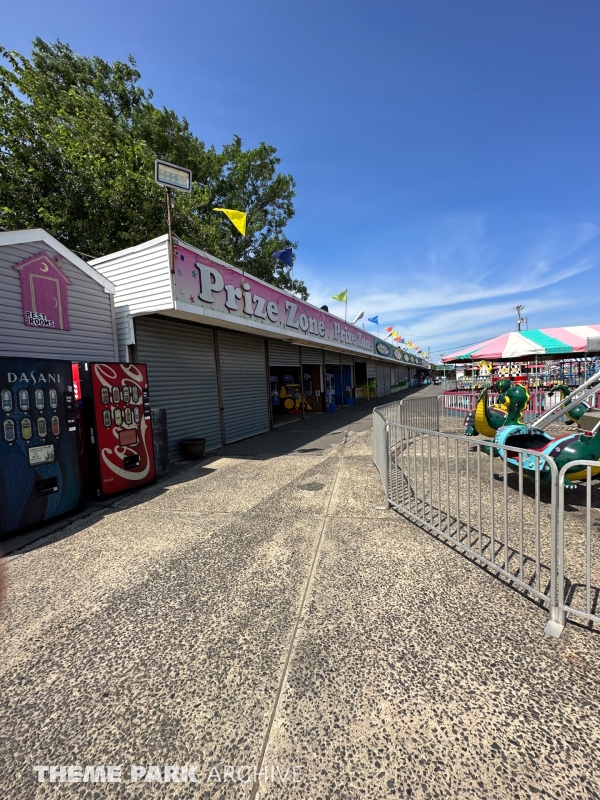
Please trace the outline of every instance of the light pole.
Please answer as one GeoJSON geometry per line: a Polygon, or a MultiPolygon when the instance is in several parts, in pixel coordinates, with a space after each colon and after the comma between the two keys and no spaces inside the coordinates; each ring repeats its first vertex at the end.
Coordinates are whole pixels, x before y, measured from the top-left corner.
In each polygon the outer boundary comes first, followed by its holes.
{"type": "Polygon", "coordinates": [[[173,245],[172,216],[172,211],[174,200],[172,193],[173,190],[185,192],[189,194],[192,190],[192,174],[191,170],[177,166],[159,159],[155,159],[155,182],[160,185],[166,188],[167,200],[168,247],[169,251],[169,261],[171,272],[174,272],[173,245]]]}

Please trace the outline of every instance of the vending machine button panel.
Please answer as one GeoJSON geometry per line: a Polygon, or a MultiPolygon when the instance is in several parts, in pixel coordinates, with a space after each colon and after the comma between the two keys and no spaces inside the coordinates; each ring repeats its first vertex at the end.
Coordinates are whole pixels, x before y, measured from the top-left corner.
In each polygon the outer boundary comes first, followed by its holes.
{"type": "Polygon", "coordinates": [[[23,439],[28,440],[32,437],[33,434],[31,420],[25,416],[21,421],[21,434],[23,439]]]}
{"type": "Polygon", "coordinates": [[[120,426],[122,423],[122,412],[120,408],[114,408],[113,411],[113,416],[114,422],[116,426],[120,426]]]}
{"type": "Polygon", "coordinates": [[[49,404],[52,409],[58,409],[58,394],[55,388],[50,388],[49,391],[49,404]]]}
{"type": "Polygon", "coordinates": [[[60,421],[58,416],[54,415],[51,419],[51,426],[52,434],[55,436],[59,436],[60,432],[60,421]]]}
{"type": "Polygon", "coordinates": [[[139,399],[139,392],[138,388],[135,384],[131,389],[131,391],[132,399],[133,403],[137,403],[139,399]]]}
{"type": "Polygon", "coordinates": [[[122,390],[123,400],[124,403],[127,404],[130,402],[130,389],[128,386],[124,386],[122,390]]]}
{"type": "Polygon", "coordinates": [[[133,410],[133,417],[135,424],[139,424],[140,420],[140,412],[138,407],[136,405],[133,410]]]}
{"type": "Polygon", "coordinates": [[[10,390],[2,390],[1,395],[1,400],[2,410],[7,413],[11,412],[13,408],[12,393],[10,390]]]}
{"type": "Polygon", "coordinates": [[[110,428],[112,423],[111,413],[108,409],[104,409],[102,413],[102,415],[103,425],[108,428],[110,428]]]}
{"type": "Polygon", "coordinates": [[[45,438],[48,432],[46,419],[41,416],[37,420],[37,433],[40,438],[45,438]]]}
{"type": "Polygon", "coordinates": [[[8,442],[13,442],[16,437],[15,422],[11,419],[6,419],[3,424],[4,439],[8,442]]]}
{"type": "Polygon", "coordinates": [[[120,391],[118,387],[114,386],[113,388],[112,386],[112,399],[114,403],[119,403],[121,398],[120,393],[120,391]]]}
{"type": "Polygon", "coordinates": [[[45,402],[43,389],[35,389],[35,405],[37,410],[44,410],[45,402]]]}
{"type": "Polygon", "coordinates": [[[20,389],[18,394],[19,400],[19,406],[22,411],[26,411],[29,410],[29,394],[27,389],[20,389]]]}
{"type": "Polygon", "coordinates": [[[100,396],[102,404],[107,405],[110,401],[110,393],[108,387],[104,386],[102,386],[100,390],[100,396]]]}

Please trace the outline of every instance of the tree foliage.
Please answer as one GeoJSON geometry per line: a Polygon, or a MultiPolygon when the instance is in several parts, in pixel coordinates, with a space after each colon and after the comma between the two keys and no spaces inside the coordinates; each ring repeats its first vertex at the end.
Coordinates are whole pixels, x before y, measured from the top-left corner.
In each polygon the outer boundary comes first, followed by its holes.
{"type": "Polygon", "coordinates": [[[43,227],[70,248],[86,255],[98,256],[146,241],[166,232],[166,192],[154,183],[154,161],[157,157],[191,169],[195,180],[191,195],[178,194],[173,214],[174,232],[184,240],[234,264],[241,265],[244,252],[247,272],[307,298],[306,286],[300,281],[292,281],[287,269],[272,258],[273,251],[295,245],[285,234],[285,225],[294,214],[293,200],[295,184],[292,177],[277,171],[280,161],[273,146],[262,143],[254,149],[244,149],[238,135],[219,151],[198,139],[190,130],[188,122],[169,109],[153,106],[152,92],[142,89],[134,58],[110,64],[100,58],[79,56],[62,42],[48,43],[38,38],[33,43],[30,58],[0,47],[0,66],[0,226],[10,229],[43,227]],[[247,235],[244,240],[223,215],[213,212],[214,206],[248,211],[247,235]]]}

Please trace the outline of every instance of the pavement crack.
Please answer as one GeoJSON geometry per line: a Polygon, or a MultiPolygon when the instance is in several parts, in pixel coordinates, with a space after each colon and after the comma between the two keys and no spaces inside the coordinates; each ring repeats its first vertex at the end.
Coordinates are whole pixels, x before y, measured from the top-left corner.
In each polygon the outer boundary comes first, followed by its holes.
{"type": "MultiPolygon", "coordinates": [[[[297,640],[299,628],[310,592],[312,588],[324,537],[325,530],[330,514],[330,509],[337,485],[342,464],[344,459],[343,452],[343,446],[347,440],[347,434],[340,446],[341,456],[338,462],[334,479],[329,496],[323,519],[312,555],[310,568],[293,628],[277,690],[267,728],[261,749],[256,772],[261,772],[273,727],[276,718],[284,688],[286,684],[297,640]]],[[[257,782],[253,786],[248,800],[254,800],[261,785],[257,782]]]]}

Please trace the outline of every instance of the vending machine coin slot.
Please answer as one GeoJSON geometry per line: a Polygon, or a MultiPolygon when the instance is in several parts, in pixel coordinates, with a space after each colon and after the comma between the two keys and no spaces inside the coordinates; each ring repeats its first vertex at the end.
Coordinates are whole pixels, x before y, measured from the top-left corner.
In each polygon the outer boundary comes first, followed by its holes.
{"type": "Polygon", "coordinates": [[[77,412],[74,400],[74,396],[71,394],[65,394],[64,399],[65,409],[66,415],[66,419],[69,431],[71,431],[75,429],[77,418],[77,412]]]}
{"type": "Polygon", "coordinates": [[[140,458],[139,454],[133,454],[135,455],[126,456],[123,461],[124,469],[129,470],[134,469],[139,466],[140,462],[140,458]]]}
{"type": "Polygon", "coordinates": [[[42,497],[58,491],[58,478],[56,476],[45,479],[40,479],[35,482],[35,491],[36,497],[42,497]]]}
{"type": "Polygon", "coordinates": [[[13,442],[16,437],[15,422],[11,419],[6,419],[3,424],[4,436],[5,441],[9,442],[13,442]]]}
{"type": "Polygon", "coordinates": [[[13,408],[12,398],[12,394],[10,390],[2,390],[1,395],[1,400],[2,410],[7,413],[11,412],[13,408]]]}

